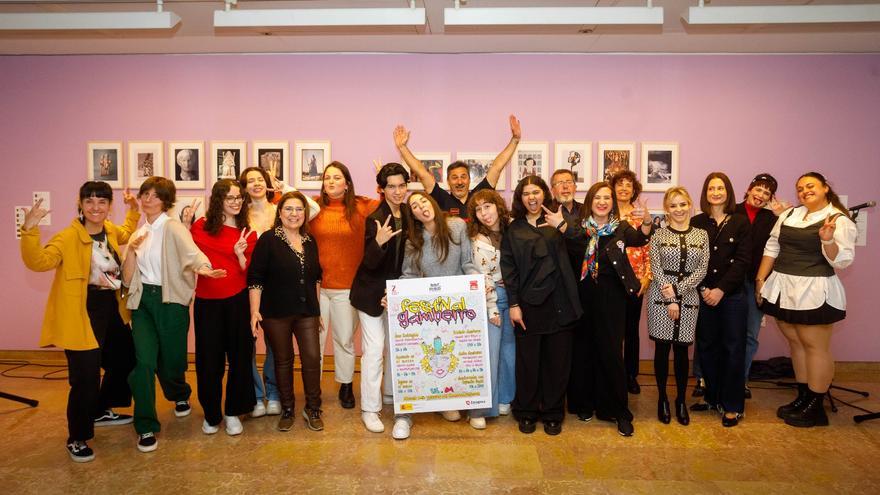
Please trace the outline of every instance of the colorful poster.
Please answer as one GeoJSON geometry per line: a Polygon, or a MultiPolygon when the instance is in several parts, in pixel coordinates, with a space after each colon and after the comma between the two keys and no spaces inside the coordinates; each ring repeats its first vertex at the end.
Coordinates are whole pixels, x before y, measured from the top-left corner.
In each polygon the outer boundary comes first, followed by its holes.
{"type": "Polygon", "coordinates": [[[487,408],[491,406],[491,390],[484,276],[480,275],[391,280],[386,282],[395,413],[410,413],[487,408]]]}

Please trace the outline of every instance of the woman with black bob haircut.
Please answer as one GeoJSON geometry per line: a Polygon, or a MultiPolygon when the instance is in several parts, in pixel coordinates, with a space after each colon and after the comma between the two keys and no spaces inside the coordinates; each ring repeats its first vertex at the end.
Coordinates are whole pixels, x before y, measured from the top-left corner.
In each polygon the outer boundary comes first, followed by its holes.
{"type": "Polygon", "coordinates": [[[136,228],[140,216],[136,199],[127,189],[123,194],[125,203],[129,206],[124,224],[117,226],[108,220],[114,194],[106,182],[91,181],[81,185],[77,203],[78,215],[68,227],[55,234],[45,246],[41,246],[39,222],[48,212],[39,200],[26,212],[21,231],[20,250],[25,267],[40,272],[56,269],[45,311],[39,346],[44,347],[52,346],[63,349],[68,365],[70,388],[67,407],[68,436],[66,449],[74,462],[87,462],[94,459],[94,453],[86,442],[94,437],[94,427],[132,423],[132,416],[113,413],[112,407],[128,407],[131,403],[131,391],[126,379],[134,364],[134,349],[129,325],[130,315],[120,294],[121,281],[119,245],[126,243],[136,228]]]}
{"type": "Polygon", "coordinates": [[[801,205],[782,214],[771,231],[756,279],[757,300],[765,313],[776,318],[777,324],[789,344],[798,388],[797,399],[777,409],[777,415],[791,426],[808,427],[829,425],[823,402],[834,375],[834,363],[830,342],[834,323],[846,317],[846,301],[844,288],[835,271],[848,267],[854,260],[857,229],[839,198],[823,175],[816,172],[808,172],[797,180],[796,189],[801,205]]]}
{"type": "Polygon", "coordinates": [[[575,280],[562,235],[558,229],[566,226],[561,213],[557,212],[556,223],[549,223],[544,214],[551,204],[552,197],[546,183],[539,176],[528,176],[519,181],[513,196],[512,207],[512,220],[501,241],[501,268],[516,338],[516,392],[512,409],[522,433],[529,434],[534,432],[539,419],[543,422],[546,435],[561,434],[566,391],[571,364],[572,331],[582,314],[575,280]]]}
{"type": "Polygon", "coordinates": [[[242,433],[242,426],[238,416],[252,412],[256,396],[252,384],[251,360],[254,350],[254,342],[249,323],[249,307],[246,280],[248,264],[257,235],[248,228],[248,211],[242,189],[236,180],[222,179],[214,184],[205,217],[197,220],[191,227],[193,240],[211,262],[212,266],[226,270],[227,277],[220,279],[200,277],[197,281],[193,314],[194,318],[197,388],[199,400],[206,415],[201,430],[206,434],[217,433],[220,421],[225,418],[226,434],[235,435],[242,433]],[[229,365],[227,378],[225,407],[221,410],[223,379],[227,361],[229,365]]]}
{"type": "Polygon", "coordinates": [[[710,255],[706,275],[698,289],[701,298],[696,330],[697,353],[706,388],[703,402],[692,405],[690,410],[703,411],[716,408],[722,412],[722,426],[729,427],[737,425],[744,412],[745,390],[744,376],[747,311],[744,287],[745,276],[750,266],[752,243],[750,223],[746,216],[736,212],[736,198],[730,179],[722,172],[712,172],[705,178],[700,198],[700,213],[691,220],[691,226],[707,231],[710,248],[710,255]]]}
{"type": "Polygon", "coordinates": [[[594,411],[600,420],[616,421],[619,435],[630,436],[634,433],[632,422],[633,417],[628,407],[627,374],[623,359],[623,340],[625,332],[627,298],[635,296],[641,288],[640,280],[635,276],[626,254],[626,248],[646,245],[649,241],[652,227],[644,202],[637,202],[630,215],[641,228],[635,230],[629,222],[619,220],[615,190],[605,181],[590,186],[581,210],[581,225],[566,225],[558,212],[548,216],[549,221],[558,223],[557,228],[563,230],[570,243],[584,255],[580,276],[580,294],[583,310],[587,315],[586,338],[580,341],[584,346],[573,350],[572,380],[577,387],[569,387],[569,401],[578,405],[578,420],[591,421],[594,411]]]}

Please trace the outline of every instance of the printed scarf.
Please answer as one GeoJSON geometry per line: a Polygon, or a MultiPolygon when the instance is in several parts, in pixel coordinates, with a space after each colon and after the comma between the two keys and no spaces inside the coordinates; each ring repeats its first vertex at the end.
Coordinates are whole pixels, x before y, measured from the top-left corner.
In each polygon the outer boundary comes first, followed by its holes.
{"type": "Polygon", "coordinates": [[[589,272],[594,280],[597,278],[599,268],[597,259],[598,243],[600,237],[612,235],[615,231],[619,224],[618,219],[614,218],[600,228],[592,216],[585,222],[586,235],[589,237],[589,241],[582,265],[580,280],[583,280],[589,272]]]}

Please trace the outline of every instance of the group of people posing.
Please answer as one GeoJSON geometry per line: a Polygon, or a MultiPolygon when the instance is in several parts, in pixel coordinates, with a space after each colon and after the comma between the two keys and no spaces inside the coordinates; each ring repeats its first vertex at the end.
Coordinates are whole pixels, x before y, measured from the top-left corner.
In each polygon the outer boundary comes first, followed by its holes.
{"type": "MultiPolygon", "coordinates": [[[[198,398],[204,412],[203,433],[242,434],[241,416],[278,415],[278,430],[289,431],[294,424],[293,339],[298,347],[305,401],[301,414],[308,430],[323,430],[321,376],[327,328],[332,329],[335,377],[341,408],[354,408],[355,329],[360,324],[362,339],[360,390],[361,419],[367,431],[383,433],[382,405],[393,403],[385,288],[386,280],[471,274],[486,276],[492,407],[467,411],[470,427],[486,429],[486,419],[513,413],[521,433],[533,433],[540,420],[547,435],[560,434],[566,410],[582,421],[612,421],[624,437],[635,433],[627,393],[638,393],[639,318],[645,302],[649,337],[654,341],[659,422],[688,424],[690,411],[719,411],[723,426],[735,426],[743,416],[748,374],[764,312],[773,317],[790,345],[798,387],[797,399],[779,408],[779,417],[793,426],[827,425],[822,399],[834,375],[830,346],[831,325],[845,317],[845,290],[834,272],[853,262],[856,227],[826,179],[815,171],[802,175],[795,185],[800,206],[792,208],[774,201],[778,182],[768,174],[756,175],[739,205],[729,178],[719,171],[707,175],[697,201],[682,187],[671,187],[662,198],[666,226],[658,227],[651,219],[636,176],[627,169],[591,186],[582,204],[575,200],[575,179],[570,170],[557,170],[547,182],[533,174],[518,181],[510,205],[493,189],[521,140],[520,121],[510,116],[511,139],[473,189],[467,165],[456,161],[447,168],[447,191],[408,148],[409,132],[399,125],[392,135],[403,162],[377,166],[377,199],[356,195],[349,168],[336,161],[325,166],[320,195],[310,199],[257,167],[245,168],[238,180],[222,179],[214,184],[204,218],[193,218],[197,203],[182,208],[178,217],[168,215],[176,200],[174,183],[162,177],[146,178],[136,196],[123,192],[128,209],[123,225],[108,220],[114,193],[108,184],[91,180],[80,187],[77,219],[42,246],[38,224],[47,212],[39,202],[25,215],[20,246],[24,263],[34,271],[56,270],[46,309],[40,345],[63,348],[69,364],[68,451],[74,462],[90,461],[94,426],[134,423],[140,452],[156,451],[161,426],[156,411],[155,378],[178,418],[191,414],[191,389],[185,380],[190,303],[193,307],[198,398]],[[705,385],[702,401],[687,407],[684,400],[689,372],[688,346],[696,342],[695,372],[705,385]],[[255,341],[262,334],[267,348],[262,377],[257,369],[255,341]],[[676,387],[673,408],[666,394],[671,353],[676,387]],[[424,191],[407,192],[411,174],[423,184],[424,191]],[[129,405],[134,398],[134,417],[112,411],[129,405]]],[[[414,416],[402,413],[393,417],[392,438],[409,438],[414,416]]],[[[460,421],[460,411],[445,411],[445,420],[460,421]]]]}

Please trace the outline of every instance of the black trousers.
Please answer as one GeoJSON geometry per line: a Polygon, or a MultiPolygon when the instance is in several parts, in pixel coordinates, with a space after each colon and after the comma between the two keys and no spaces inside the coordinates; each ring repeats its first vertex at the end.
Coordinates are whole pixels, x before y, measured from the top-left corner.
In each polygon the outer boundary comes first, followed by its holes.
{"type": "Polygon", "coordinates": [[[639,369],[640,319],[642,311],[643,296],[633,297],[626,297],[626,322],[624,342],[624,359],[627,375],[634,377],[639,375],[639,369]]]}
{"type": "Polygon", "coordinates": [[[280,318],[263,318],[262,327],[274,353],[275,374],[282,407],[286,409],[293,409],[295,404],[293,384],[293,369],[294,353],[292,337],[296,338],[301,360],[301,370],[307,409],[319,409],[321,405],[321,351],[319,341],[319,317],[297,315],[280,318]]]}
{"type": "Polygon", "coordinates": [[[709,306],[701,301],[696,331],[696,339],[702,375],[706,382],[705,401],[713,405],[721,405],[726,412],[744,413],[744,389],[745,385],[744,370],[747,315],[747,309],[744,291],[740,291],[724,296],[717,306],[709,306]]]}
{"type": "Polygon", "coordinates": [[[250,325],[248,292],[246,288],[234,296],[224,299],[210,299],[196,298],[194,306],[195,352],[198,398],[204,412],[206,421],[211,425],[219,424],[223,415],[236,416],[252,412],[256,400],[252,377],[251,360],[254,350],[254,340],[250,325]],[[229,365],[226,387],[225,413],[221,413],[221,402],[223,395],[222,383],[227,361],[229,365]]]}
{"type": "Polygon", "coordinates": [[[133,341],[130,327],[121,320],[114,290],[88,290],[86,305],[91,326],[99,347],[95,349],[82,351],[64,350],[67,359],[70,389],[67,403],[68,442],[91,440],[94,436],[94,420],[103,410],[115,407],[127,407],[131,405],[131,391],[126,378],[133,368],[135,362],[133,341]],[[103,381],[101,375],[102,367],[104,371],[103,381]]]}
{"type": "Polygon", "coordinates": [[[549,421],[562,421],[564,417],[564,407],[570,369],[571,347],[573,330],[561,330],[554,333],[544,334],[529,333],[516,331],[516,360],[515,364],[516,384],[516,393],[512,408],[517,419],[525,419],[549,421]]]}
{"type": "Polygon", "coordinates": [[[583,328],[575,332],[579,334],[572,358],[572,370],[569,389],[569,411],[590,414],[594,411],[603,418],[619,418],[632,420],[632,415],[628,407],[628,395],[626,385],[627,372],[624,365],[623,345],[626,323],[626,312],[627,296],[624,287],[616,277],[600,275],[597,282],[588,277],[581,284],[581,297],[585,315],[583,328]]]}

